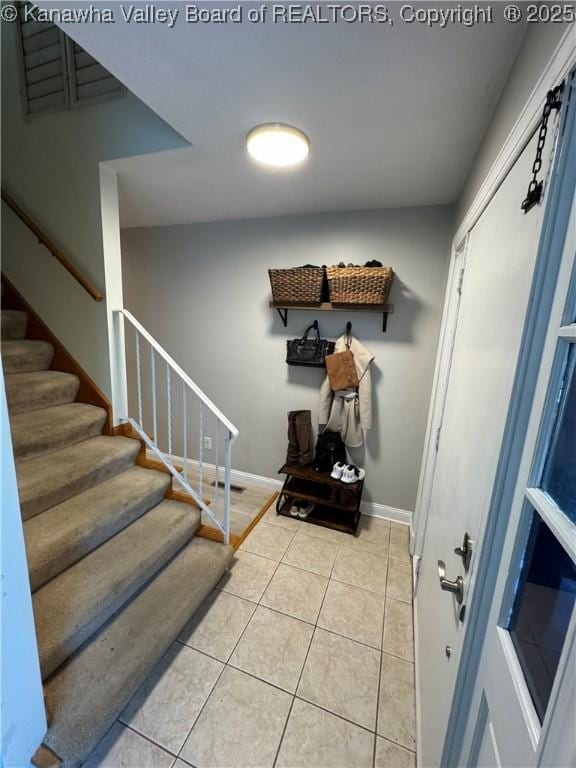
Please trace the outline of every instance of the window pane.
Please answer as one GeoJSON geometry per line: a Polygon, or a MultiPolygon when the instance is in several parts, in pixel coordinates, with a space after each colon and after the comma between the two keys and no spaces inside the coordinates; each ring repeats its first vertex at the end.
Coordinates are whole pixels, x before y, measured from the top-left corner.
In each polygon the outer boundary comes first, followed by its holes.
{"type": "Polygon", "coordinates": [[[555,430],[545,469],[542,487],[548,493],[571,520],[576,522],[576,362],[576,345],[572,344],[560,399],[557,411],[555,430]]]}
{"type": "Polygon", "coordinates": [[[533,519],[520,577],[518,582],[512,615],[508,628],[539,718],[543,721],[576,597],[576,567],[550,530],[537,513],[533,511],[533,519]]]}

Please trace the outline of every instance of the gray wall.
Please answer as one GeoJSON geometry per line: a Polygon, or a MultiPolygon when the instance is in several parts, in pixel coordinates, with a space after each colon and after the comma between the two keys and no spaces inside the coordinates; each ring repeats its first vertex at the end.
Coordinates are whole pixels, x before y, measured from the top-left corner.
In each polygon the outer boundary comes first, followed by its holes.
{"type": "MultiPolygon", "coordinates": [[[[18,73],[16,69],[15,26],[3,23],[2,30],[2,184],[63,251],[100,290],[104,293],[104,273],[100,208],[99,161],[187,145],[186,141],[133,95],[69,112],[59,112],[24,121],[18,90],[18,73]]],[[[105,303],[95,303],[37,241],[6,206],[2,205],[2,269],[73,355],[105,392],[109,393],[109,367],[105,303]]]]}
{"type": "Polygon", "coordinates": [[[364,448],[354,451],[354,458],[367,469],[366,499],[405,510],[414,509],[449,257],[449,240],[453,225],[453,208],[440,207],[340,213],[182,226],[129,229],[122,232],[125,304],[239,428],[241,435],[234,451],[234,468],[275,478],[286,451],[286,412],[293,409],[311,409],[316,420],[321,371],[285,366],[285,340],[301,335],[305,327],[317,316],[323,336],[335,338],[343,332],[347,319],[353,320],[353,332],[376,356],[373,368],[375,423],[364,448]],[[311,263],[332,264],[340,261],[362,263],[374,257],[393,267],[398,275],[390,297],[395,306],[387,334],[382,334],[380,314],[291,312],[286,330],[268,303],[270,296],[267,268],[311,263]]]}
{"type": "Polygon", "coordinates": [[[542,73],[551,58],[558,43],[568,27],[566,24],[528,24],[528,29],[500,98],[457,202],[455,222],[458,226],[473,202],[475,196],[496,158],[542,73]]]}

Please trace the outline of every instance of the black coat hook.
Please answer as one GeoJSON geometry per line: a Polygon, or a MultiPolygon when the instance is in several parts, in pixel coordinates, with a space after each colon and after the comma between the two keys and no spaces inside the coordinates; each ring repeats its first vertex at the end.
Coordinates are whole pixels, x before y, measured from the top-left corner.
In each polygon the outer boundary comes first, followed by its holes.
{"type": "Polygon", "coordinates": [[[318,330],[318,321],[316,320],[314,320],[313,325],[314,330],[318,330]]]}
{"type": "Polygon", "coordinates": [[[346,325],[346,333],[349,337],[351,335],[352,329],[352,324],[349,320],[346,325]]]}

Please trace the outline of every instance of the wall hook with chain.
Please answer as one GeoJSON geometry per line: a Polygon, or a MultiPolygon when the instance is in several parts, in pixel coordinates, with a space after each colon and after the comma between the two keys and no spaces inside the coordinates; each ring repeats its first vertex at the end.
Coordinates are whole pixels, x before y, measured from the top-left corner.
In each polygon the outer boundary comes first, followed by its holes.
{"type": "Polygon", "coordinates": [[[543,181],[538,181],[537,177],[542,167],[542,155],[546,140],[548,125],[548,120],[552,110],[559,110],[562,103],[561,99],[564,83],[562,82],[552,90],[548,91],[543,111],[540,127],[536,152],[536,156],[532,168],[533,177],[530,182],[527,195],[521,205],[522,210],[526,213],[535,205],[539,203],[542,198],[543,188],[543,181]]]}

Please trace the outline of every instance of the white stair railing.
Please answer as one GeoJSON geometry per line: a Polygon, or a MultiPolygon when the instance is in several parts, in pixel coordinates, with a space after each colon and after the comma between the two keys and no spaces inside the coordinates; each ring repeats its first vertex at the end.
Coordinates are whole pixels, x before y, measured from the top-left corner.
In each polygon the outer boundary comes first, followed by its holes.
{"type": "Polygon", "coordinates": [[[230,528],[231,451],[233,443],[239,437],[237,429],[127,309],[114,311],[114,332],[117,353],[125,359],[118,360],[117,373],[125,378],[119,387],[131,392],[123,398],[122,413],[117,413],[118,421],[130,424],[151,452],[164,464],[179,486],[191,496],[200,508],[223,534],[225,543],[229,542],[230,528]],[[205,462],[205,454],[208,450],[214,458],[209,464],[205,462]]]}

